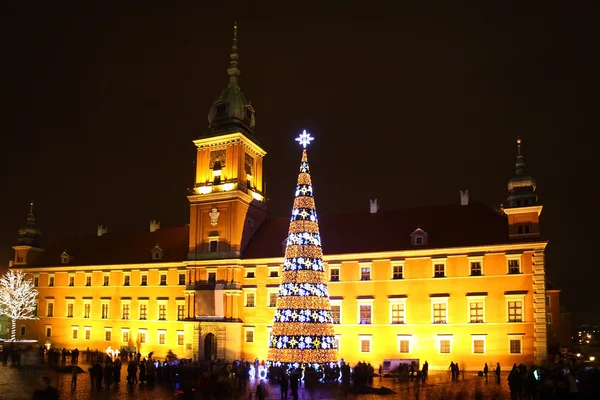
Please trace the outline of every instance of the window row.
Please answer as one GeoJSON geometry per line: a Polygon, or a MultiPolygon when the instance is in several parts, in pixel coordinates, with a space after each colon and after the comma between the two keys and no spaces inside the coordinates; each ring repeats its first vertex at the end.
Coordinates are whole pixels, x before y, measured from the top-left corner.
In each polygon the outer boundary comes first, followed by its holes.
{"type": "MultiPolygon", "coordinates": [[[[134,285],[131,279],[131,273],[122,273],[118,285],[126,286],[130,286],[134,285]]],[[[167,286],[169,283],[172,284],[175,282],[169,282],[167,272],[160,272],[157,284],[160,286],[167,286]]],[[[134,283],[140,286],[148,286],[148,272],[141,272],[139,275],[139,281],[134,283]]],[[[102,277],[101,286],[111,286],[111,277],[110,273],[103,273],[102,277]]],[[[186,285],[186,272],[182,272],[177,274],[177,285],[186,285]]],[[[85,273],[83,284],[83,286],[92,286],[92,273],[85,273]]],[[[55,274],[48,274],[47,287],[55,287],[55,274]]],[[[69,274],[68,277],[67,285],[71,287],[75,286],[75,274],[69,274]]],[[[40,285],[40,279],[37,275],[33,277],[33,283],[36,288],[40,285]]]]}
{"type": "MultiPolygon", "coordinates": [[[[137,336],[133,335],[129,328],[121,328],[121,336],[117,338],[113,338],[113,329],[109,327],[106,327],[99,331],[102,337],[92,336],[92,327],[88,326],[85,326],[82,333],[80,333],[80,326],[71,326],[71,339],[74,340],[98,340],[103,340],[107,342],[119,341],[126,344],[138,343],[143,344],[149,343],[163,345],[167,344],[167,330],[163,329],[158,329],[156,332],[155,341],[151,342],[147,329],[141,328],[137,330],[137,336]]],[[[184,345],[184,331],[176,331],[176,344],[181,346],[184,345]]],[[[51,338],[53,333],[52,329],[52,325],[45,325],[45,338],[51,338]]],[[[26,328],[24,325],[20,327],[20,332],[21,336],[26,336],[26,328]]]]}
{"type": "MultiPolygon", "coordinates": [[[[121,302],[120,309],[116,311],[119,314],[111,314],[110,302],[108,301],[101,301],[100,308],[100,319],[117,319],[128,320],[134,318],[132,311],[133,311],[130,301],[121,302]]],[[[74,301],[67,301],[66,308],[64,316],[68,318],[94,318],[92,311],[92,300],[83,300],[81,307],[80,314],[75,314],[75,305],[74,301]]],[[[168,318],[168,306],[166,301],[161,301],[157,304],[156,313],[156,320],[166,321],[168,318]]],[[[148,301],[142,301],[138,300],[138,304],[136,308],[137,314],[137,319],[142,320],[148,320],[148,301]]],[[[55,317],[55,304],[53,300],[46,300],[46,317],[55,317]]],[[[177,316],[177,320],[185,320],[185,304],[176,304],[177,316]]],[[[37,307],[34,311],[34,316],[38,316],[37,307]]]]}
{"type": "MultiPolygon", "coordinates": [[[[412,335],[398,335],[397,340],[397,351],[401,354],[409,354],[413,352],[417,339],[412,335]]],[[[523,354],[523,335],[517,334],[512,334],[507,336],[506,347],[506,351],[510,354],[523,354]]],[[[453,344],[455,340],[452,335],[439,335],[436,339],[436,346],[439,354],[452,354],[453,348],[453,344]]],[[[471,354],[486,354],[487,348],[487,335],[471,335],[470,339],[471,345],[471,354]]],[[[373,335],[359,335],[359,346],[358,351],[361,353],[371,353],[373,349],[373,335]]],[[[336,335],[336,341],[338,345],[338,353],[344,350],[340,347],[341,341],[341,335],[336,335]]],[[[423,351],[422,346],[419,346],[419,352],[423,351]]]]}
{"type": "MultiPolygon", "coordinates": [[[[442,278],[447,277],[446,264],[445,259],[439,260],[434,259],[432,262],[432,277],[437,278],[442,278]]],[[[507,274],[522,274],[520,257],[511,257],[507,259],[507,274]]],[[[483,276],[483,258],[478,258],[477,261],[469,261],[468,276],[483,276]]],[[[404,263],[392,263],[390,272],[389,279],[396,280],[404,279],[404,263]]],[[[372,280],[372,266],[369,264],[361,264],[359,270],[359,274],[356,278],[361,281],[368,281],[372,280]]],[[[329,265],[329,282],[340,282],[340,265],[329,265]]]]}

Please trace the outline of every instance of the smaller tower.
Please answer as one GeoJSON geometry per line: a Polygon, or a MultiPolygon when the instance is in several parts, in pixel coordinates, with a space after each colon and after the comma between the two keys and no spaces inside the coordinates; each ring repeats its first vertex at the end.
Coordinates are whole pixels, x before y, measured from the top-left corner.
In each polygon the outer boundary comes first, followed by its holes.
{"type": "Polygon", "coordinates": [[[536,183],[535,179],[525,173],[525,164],[521,149],[522,140],[518,137],[517,142],[517,157],[515,165],[516,171],[516,175],[511,178],[508,183],[508,187],[509,195],[507,200],[508,205],[504,207],[504,213],[508,216],[509,230],[509,236],[512,238],[527,237],[539,237],[540,233],[539,224],[539,217],[542,211],[542,205],[538,205],[538,198],[536,192],[536,183]]]}
{"type": "Polygon", "coordinates": [[[13,247],[15,254],[13,264],[16,266],[29,264],[43,249],[40,247],[41,231],[37,228],[34,213],[34,204],[32,200],[29,205],[29,213],[26,220],[26,224],[19,229],[19,236],[17,240],[17,245],[13,247]]]}

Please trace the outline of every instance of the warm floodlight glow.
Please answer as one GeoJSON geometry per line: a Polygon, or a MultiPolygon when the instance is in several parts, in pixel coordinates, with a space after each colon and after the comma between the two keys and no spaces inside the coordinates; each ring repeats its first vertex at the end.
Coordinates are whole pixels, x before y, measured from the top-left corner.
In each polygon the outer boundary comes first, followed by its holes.
{"type": "Polygon", "coordinates": [[[202,187],[197,187],[196,190],[199,194],[207,194],[212,192],[212,186],[204,186],[202,187]]]}
{"type": "Polygon", "coordinates": [[[304,130],[302,134],[297,138],[295,140],[299,142],[299,144],[303,146],[303,148],[306,148],[314,138],[310,136],[311,135],[305,131],[307,130],[304,130]]]}

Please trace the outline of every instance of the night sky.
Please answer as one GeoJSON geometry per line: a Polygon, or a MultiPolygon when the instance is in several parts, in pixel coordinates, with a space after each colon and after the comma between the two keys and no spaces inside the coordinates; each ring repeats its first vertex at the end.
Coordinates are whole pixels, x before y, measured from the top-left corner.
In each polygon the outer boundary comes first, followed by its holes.
{"type": "Polygon", "coordinates": [[[2,41],[0,125],[3,140],[0,149],[0,259],[4,266],[11,258],[17,230],[24,223],[30,198],[36,202],[36,215],[46,247],[69,235],[95,232],[97,223],[107,224],[109,231],[146,230],[150,219],[160,220],[163,227],[188,223],[187,188],[193,187],[195,148],[192,141],[206,131],[208,109],[226,84],[233,21],[239,22],[240,86],[256,110],[256,136],[267,151],[265,171],[271,216],[286,216],[290,213],[300,153],[294,138],[305,128],[316,138],[309,153],[319,215],[368,209],[368,198],[378,197],[383,208],[459,203],[459,190],[468,188],[472,199],[493,206],[506,202],[508,180],[514,173],[517,135],[522,138],[527,171],[536,179],[543,210],[543,234],[550,242],[547,253],[548,277],[563,290],[563,303],[573,314],[575,323],[600,322],[596,296],[600,270],[591,252],[600,239],[600,219],[595,197],[600,170],[595,164],[591,133],[598,133],[592,92],[594,12],[571,4],[559,6],[502,2],[497,6],[438,1],[436,6],[396,1],[387,6],[352,7],[348,1],[343,8],[302,1],[281,9],[260,1],[207,2],[211,7],[172,4],[112,7],[105,5],[4,1],[0,5],[2,41]]]}

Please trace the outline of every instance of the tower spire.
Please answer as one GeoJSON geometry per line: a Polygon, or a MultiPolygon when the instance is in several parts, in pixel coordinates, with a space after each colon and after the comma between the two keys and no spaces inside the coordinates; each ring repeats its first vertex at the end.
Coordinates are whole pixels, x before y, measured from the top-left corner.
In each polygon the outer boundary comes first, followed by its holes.
{"type": "Polygon", "coordinates": [[[27,224],[31,226],[34,226],[35,224],[34,205],[33,199],[32,201],[31,199],[29,206],[29,213],[27,219],[27,224]]]}
{"type": "Polygon", "coordinates": [[[524,173],[525,165],[524,159],[522,154],[521,151],[521,145],[522,141],[520,137],[518,137],[517,140],[517,158],[515,166],[517,175],[521,175],[524,173]]]}
{"type": "Polygon", "coordinates": [[[230,78],[230,82],[236,82],[238,77],[241,73],[238,67],[238,59],[239,59],[237,43],[238,27],[237,23],[235,21],[233,31],[233,39],[231,51],[230,56],[230,66],[227,71],[230,78]]]}

